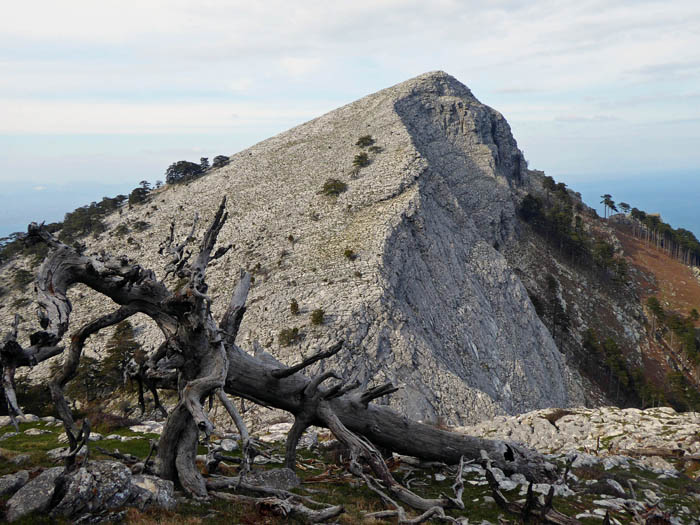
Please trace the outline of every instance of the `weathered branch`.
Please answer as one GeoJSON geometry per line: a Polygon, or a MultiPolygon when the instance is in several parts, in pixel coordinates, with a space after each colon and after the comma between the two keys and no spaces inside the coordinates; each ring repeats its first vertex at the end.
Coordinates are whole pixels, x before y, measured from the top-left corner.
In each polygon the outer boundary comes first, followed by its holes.
{"type": "Polygon", "coordinates": [[[361,381],[357,380],[349,384],[340,383],[332,387],[325,393],[323,397],[327,400],[342,396],[349,392],[358,388],[361,386],[361,381]]]}
{"type": "Polygon", "coordinates": [[[308,505],[323,506],[324,504],[307,497],[284,490],[270,487],[255,485],[245,481],[238,476],[228,477],[227,476],[210,476],[206,481],[206,485],[208,489],[213,490],[232,489],[247,495],[276,497],[291,501],[304,503],[308,505]]]}
{"type": "Polygon", "coordinates": [[[399,484],[393,477],[381,455],[374,445],[365,439],[363,439],[347,429],[325,401],[319,405],[319,412],[326,426],[333,432],[334,436],[350,450],[351,458],[351,473],[363,477],[361,468],[357,463],[361,461],[369,466],[393,497],[415,509],[426,511],[435,507],[450,507],[454,505],[448,498],[432,499],[426,499],[419,496],[399,484]]]}
{"type": "Polygon", "coordinates": [[[209,436],[214,427],[202,407],[202,400],[207,396],[223,386],[226,378],[228,363],[226,351],[218,328],[211,317],[210,308],[210,300],[206,297],[207,287],[205,280],[206,269],[211,259],[211,253],[215,245],[219,232],[227,220],[228,214],[225,210],[226,198],[224,197],[209,228],[206,232],[200,245],[200,252],[192,267],[192,274],[190,280],[190,288],[195,298],[192,312],[196,317],[190,315],[188,321],[194,323],[187,342],[195,349],[198,361],[196,377],[188,377],[187,383],[182,391],[182,400],[192,416],[198,429],[209,436]],[[196,333],[204,327],[204,334],[196,333]]]}
{"type": "Polygon", "coordinates": [[[24,415],[18,403],[15,390],[14,379],[15,367],[7,364],[3,364],[2,369],[2,385],[10,419],[12,424],[16,431],[19,431],[19,427],[15,416],[24,415]]]}
{"type": "Polygon", "coordinates": [[[373,400],[378,398],[395,392],[399,390],[399,387],[394,387],[392,383],[387,383],[382,385],[372,388],[362,393],[360,397],[360,403],[366,406],[373,400]]]}
{"type": "Polygon", "coordinates": [[[219,233],[228,218],[228,214],[225,209],[226,197],[223,198],[211,224],[205,233],[200,244],[200,250],[197,258],[191,266],[190,289],[199,294],[206,294],[207,288],[205,281],[206,269],[209,263],[212,259],[211,253],[215,245],[219,233]]]}
{"type": "Polygon", "coordinates": [[[455,478],[455,481],[451,487],[454,493],[454,499],[447,496],[442,496],[449,499],[454,507],[464,510],[464,505],[463,498],[462,498],[464,490],[463,473],[464,467],[466,463],[462,455],[455,478]]]}
{"type": "Polygon", "coordinates": [[[129,466],[133,473],[152,473],[152,463],[151,458],[157,447],[155,441],[151,440],[149,452],[146,458],[142,461],[139,457],[126,453],[122,453],[117,450],[111,451],[95,445],[95,449],[102,454],[112,457],[124,463],[129,466]]]}
{"type": "Polygon", "coordinates": [[[218,389],[217,392],[218,397],[233,420],[238,430],[241,437],[242,463],[241,475],[245,475],[250,469],[251,463],[258,454],[259,456],[259,451],[254,447],[246,426],[238,411],[222,389],[218,389]]]}
{"type": "MultiPolygon", "coordinates": [[[[407,518],[405,510],[395,501],[380,489],[377,484],[363,473],[362,476],[370,489],[379,494],[381,498],[396,508],[392,511],[385,511],[366,514],[366,518],[382,519],[394,517],[398,517],[398,523],[403,524],[419,524],[432,519],[453,523],[468,525],[469,521],[465,518],[453,518],[445,514],[443,507],[439,506],[435,506],[427,510],[415,518],[407,518]]],[[[452,498],[442,495],[441,496],[449,500],[454,508],[464,510],[465,506],[462,497],[464,486],[462,477],[465,461],[462,457],[455,478],[455,482],[452,486],[455,496],[452,498]]]]}
{"type": "Polygon", "coordinates": [[[105,253],[92,257],[86,256],[57,240],[43,228],[33,224],[29,228],[28,236],[44,241],[51,247],[51,251],[40,268],[36,283],[40,323],[43,330],[32,335],[33,339],[39,341],[43,347],[57,343],[67,331],[72,307],[67,297],[68,289],[75,284],[82,283],[108,297],[121,306],[130,306],[154,319],[168,339],[175,331],[178,324],[173,316],[177,312],[169,312],[163,307],[172,295],[163,284],[156,281],[152,272],[130,262],[127,257],[112,257],[105,253]]]}
{"type": "Polygon", "coordinates": [[[333,345],[329,350],[319,352],[302,361],[301,363],[287,368],[280,368],[272,371],[271,374],[274,378],[280,379],[288,377],[320,360],[330,357],[338,353],[343,348],[344,342],[342,340],[333,345]]]}
{"type": "Polygon", "coordinates": [[[17,431],[19,429],[16,416],[24,415],[18,403],[15,388],[15,373],[17,368],[23,366],[33,366],[61,352],[64,348],[51,344],[55,339],[47,339],[49,346],[34,345],[27,349],[22,348],[17,341],[20,316],[15,314],[11,328],[0,346],[0,371],[2,386],[10,420],[17,431]]]}
{"type": "Polygon", "coordinates": [[[296,448],[303,434],[308,427],[308,423],[303,417],[296,417],[292,426],[287,435],[285,450],[285,467],[295,471],[296,468],[296,448]]]}
{"type": "Polygon", "coordinates": [[[88,418],[84,418],[82,426],[76,437],[69,428],[66,429],[67,434],[70,445],[69,452],[65,457],[66,469],[70,471],[75,468],[75,461],[80,451],[85,447],[85,455],[82,462],[83,466],[87,462],[89,454],[89,439],[91,428],[88,418]]]}
{"type": "Polygon", "coordinates": [[[17,341],[20,318],[19,314],[15,314],[11,328],[0,347],[0,372],[2,376],[2,386],[9,416],[12,424],[16,431],[20,431],[16,418],[19,415],[23,415],[21,408],[17,401],[14,378],[17,357],[21,354],[22,350],[17,341]]]}
{"type": "Polygon", "coordinates": [[[245,306],[251,283],[251,275],[243,270],[241,270],[239,280],[233,293],[227,309],[223,315],[219,325],[221,331],[224,335],[224,339],[227,345],[233,345],[235,341],[241,323],[246,310],[245,306]]]}
{"type": "Polygon", "coordinates": [[[71,411],[64,396],[64,389],[66,385],[76,374],[84,345],[88,337],[102,329],[118,323],[133,315],[136,311],[132,306],[124,306],[113,312],[102,316],[86,324],[71,337],[71,343],[68,353],[65,357],[61,369],[49,381],[49,387],[54,404],[59,416],[63,423],[69,437],[77,433],[77,428],[74,422],[71,411]]]}
{"type": "Polygon", "coordinates": [[[312,379],[309,383],[304,390],[304,395],[307,397],[311,397],[316,395],[318,391],[321,384],[327,380],[332,378],[337,379],[342,379],[333,371],[327,371],[312,379]]]}
{"type": "Polygon", "coordinates": [[[289,517],[300,520],[306,523],[325,523],[337,517],[345,511],[342,506],[330,506],[320,510],[313,510],[301,504],[275,497],[259,498],[214,491],[211,494],[216,497],[235,503],[241,503],[254,504],[259,511],[263,508],[271,510],[276,514],[286,518],[289,517]]]}
{"type": "Polygon", "coordinates": [[[171,260],[165,265],[165,274],[163,280],[164,282],[170,274],[174,274],[183,277],[189,274],[189,270],[185,268],[192,252],[185,252],[186,247],[194,238],[194,234],[199,215],[195,212],[192,225],[190,232],[181,243],[174,245],[175,227],[175,222],[171,221],[169,236],[162,244],[159,250],[160,255],[166,253],[172,256],[171,260]]]}

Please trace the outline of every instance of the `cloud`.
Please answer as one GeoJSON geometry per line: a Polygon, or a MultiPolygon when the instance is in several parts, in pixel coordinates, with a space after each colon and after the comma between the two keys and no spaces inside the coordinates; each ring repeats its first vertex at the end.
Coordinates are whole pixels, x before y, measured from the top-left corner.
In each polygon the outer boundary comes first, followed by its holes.
{"type": "Polygon", "coordinates": [[[592,122],[596,123],[615,122],[622,120],[617,117],[610,115],[595,115],[591,116],[579,115],[561,115],[554,118],[554,120],[558,122],[577,123],[588,123],[592,122]]]}
{"type": "Polygon", "coordinates": [[[691,125],[696,124],[700,124],[700,116],[696,117],[692,117],[672,119],[655,121],[651,124],[658,125],[684,125],[689,124],[691,125]]]}
{"type": "Polygon", "coordinates": [[[696,77],[700,76],[700,59],[695,60],[677,61],[662,63],[656,63],[650,64],[627,71],[627,75],[631,77],[639,77],[643,79],[668,81],[675,80],[679,78],[696,77]]]}
{"type": "Polygon", "coordinates": [[[299,57],[285,57],[280,61],[282,69],[288,73],[291,77],[298,78],[306,77],[308,75],[316,71],[320,68],[322,62],[319,58],[299,57]]]}
{"type": "MultiPolygon", "coordinates": [[[[641,133],[641,124],[694,117],[687,109],[696,102],[700,75],[700,4],[697,0],[571,0],[530,2],[525,0],[439,0],[429,3],[416,0],[357,0],[353,2],[208,0],[204,1],[121,0],[36,1],[8,3],[0,20],[0,134],[188,134],[197,145],[203,133],[233,142],[231,135],[274,125],[280,130],[425,71],[443,69],[468,85],[477,97],[502,111],[515,131],[520,145],[556,156],[567,147],[571,158],[585,155],[595,162],[596,146],[587,149],[561,134],[563,123],[611,123],[620,137],[641,133]]],[[[695,158],[691,149],[674,151],[677,158],[695,158]]],[[[586,125],[566,127],[577,138],[586,125]]]]}
{"type": "Polygon", "coordinates": [[[43,191],[47,189],[47,187],[46,186],[38,185],[39,186],[34,186],[32,189],[35,191],[43,191]]]}
{"type": "Polygon", "coordinates": [[[493,90],[494,93],[503,94],[514,95],[518,95],[540,93],[544,90],[539,89],[524,87],[512,87],[510,88],[500,88],[493,90]]]}
{"type": "Polygon", "coordinates": [[[615,80],[640,82],[672,63],[691,64],[698,60],[700,4],[693,1],[623,1],[612,4],[599,0],[548,2],[497,1],[488,3],[445,1],[425,3],[412,0],[339,2],[302,1],[293,3],[276,0],[260,3],[211,0],[204,4],[184,1],[172,2],[165,7],[156,0],[120,3],[75,0],[68,7],[52,2],[42,2],[42,17],[35,17],[36,3],[14,3],[4,10],[0,26],[0,56],[7,85],[25,64],[37,80],[42,71],[49,82],[21,82],[15,87],[46,92],[81,75],[73,87],[85,86],[97,92],[117,86],[137,92],[171,86],[194,89],[198,86],[228,85],[233,92],[246,92],[251,87],[298,80],[321,70],[326,80],[350,77],[378,64],[402,78],[440,67],[470,82],[474,76],[488,78],[494,89],[513,89],[513,83],[526,79],[528,90],[578,89],[615,80]]]}
{"type": "Polygon", "coordinates": [[[290,105],[270,101],[264,104],[236,102],[140,103],[125,102],[121,103],[94,101],[79,102],[53,101],[26,99],[0,99],[0,107],[4,108],[3,118],[0,122],[0,133],[10,134],[15,133],[83,134],[96,133],[118,134],[125,133],[163,134],[212,132],[253,127],[267,123],[286,123],[291,126],[312,118],[330,109],[322,102],[309,102],[290,105]]]}
{"type": "Polygon", "coordinates": [[[249,77],[242,77],[231,80],[228,84],[229,89],[233,92],[238,93],[242,93],[249,92],[254,84],[254,80],[249,77]]]}

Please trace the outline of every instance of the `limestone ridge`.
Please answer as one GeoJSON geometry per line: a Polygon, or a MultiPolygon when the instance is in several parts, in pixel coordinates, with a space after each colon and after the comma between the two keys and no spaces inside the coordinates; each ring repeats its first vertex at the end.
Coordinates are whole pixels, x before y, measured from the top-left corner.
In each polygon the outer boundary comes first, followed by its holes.
{"type": "MultiPolygon", "coordinates": [[[[443,72],[432,72],[385,89],[262,142],[231,157],[231,164],[191,183],[169,187],[155,194],[151,203],[109,217],[110,229],[96,240],[88,239],[88,251],[127,252],[144,266],[162,273],[163,261],[157,255],[157,243],[167,236],[170,220],[177,219],[183,235],[197,209],[206,225],[223,195],[227,195],[232,218],[219,236],[220,242],[236,244],[230,254],[208,271],[216,316],[223,312],[241,266],[254,271],[255,279],[237,344],[250,350],[258,340],[267,351],[289,363],[342,337],[350,347],[325,365],[348,377],[367,382],[390,380],[405,387],[391,397],[391,403],[411,417],[471,423],[494,415],[582,403],[582,391],[531,304],[526,290],[497,248],[518,240],[514,195],[529,178],[523,158],[503,116],[479,102],[465,86],[443,72]],[[371,135],[382,151],[371,152],[369,165],[354,171],[353,159],[362,149],[355,144],[362,135],[371,135]],[[145,232],[132,231],[129,247],[113,230],[142,219],[151,225],[145,232]],[[277,338],[281,328],[299,327],[304,340],[291,346],[281,346],[277,338]],[[345,181],[348,190],[333,198],[319,192],[329,177],[345,181]],[[327,313],[322,326],[311,325],[308,314],[318,307],[327,313]],[[288,305],[295,298],[302,311],[293,316],[288,305]],[[349,249],[358,257],[344,256],[349,249]]],[[[73,292],[74,327],[106,309],[104,301],[83,288],[73,292]]],[[[152,325],[141,324],[140,338],[147,348],[157,346],[161,336],[152,325]]],[[[3,308],[0,321],[9,326],[10,312],[3,308]]]]}
{"type": "Polygon", "coordinates": [[[384,278],[383,310],[392,314],[380,329],[387,335],[372,342],[377,354],[357,366],[356,370],[380,369],[391,379],[407,385],[399,397],[407,412],[428,416],[441,405],[451,406],[456,417],[479,418],[502,411],[522,412],[534,406],[562,405],[580,401],[579,391],[567,392],[568,371],[560,353],[537,317],[525,290],[495,247],[515,236],[516,224],[512,185],[518,186],[525,175],[523,158],[503,116],[478,102],[467,88],[445,73],[430,73],[392,88],[399,92],[393,107],[410,136],[413,147],[425,162],[415,178],[416,194],[386,238],[380,271],[384,278]]]}

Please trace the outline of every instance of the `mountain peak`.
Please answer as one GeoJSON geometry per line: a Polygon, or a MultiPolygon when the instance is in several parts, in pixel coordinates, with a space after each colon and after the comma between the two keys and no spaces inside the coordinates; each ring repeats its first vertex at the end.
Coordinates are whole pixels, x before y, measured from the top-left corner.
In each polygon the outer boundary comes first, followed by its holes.
{"type": "MultiPolygon", "coordinates": [[[[130,231],[129,253],[145,267],[162,272],[163,262],[151,248],[154,240],[168,238],[170,221],[181,221],[183,231],[196,210],[206,225],[224,194],[232,217],[219,236],[220,242],[237,246],[219,264],[208,269],[215,315],[219,315],[232,291],[238,268],[248,268],[255,276],[246,315],[239,333],[239,345],[251,349],[258,340],[267,351],[286,362],[342,338],[351,349],[334,366],[362,384],[385,381],[406,385],[390,401],[406,414],[421,418],[436,418],[436,406],[452,420],[468,422],[504,412],[513,413],[554,405],[567,406],[578,399],[564,379],[569,376],[564,359],[530,303],[525,288],[496,248],[513,240],[517,229],[513,194],[526,174],[523,158],[503,116],[477,100],[465,85],[443,71],[428,72],[366,97],[234,154],[228,165],[190,182],[169,186],[155,195],[151,207],[135,206],[109,218],[109,230],[90,243],[90,250],[114,252],[125,248],[116,231],[130,231]],[[320,308],[326,313],[322,326],[308,322],[309,313],[320,308]],[[281,331],[296,329],[300,335],[292,342],[279,336],[281,331]],[[290,302],[297,302],[300,314],[290,313],[290,302]]],[[[102,308],[100,297],[89,297],[76,306],[74,320],[79,323],[102,308]]],[[[156,348],[160,337],[155,327],[143,327],[141,343],[156,348]]]]}
{"type": "Polygon", "coordinates": [[[454,77],[443,71],[438,70],[427,72],[406,80],[369,96],[372,97],[386,95],[390,95],[394,98],[399,99],[409,96],[419,94],[438,96],[450,96],[476,100],[469,88],[454,77]]]}
{"type": "Polygon", "coordinates": [[[441,70],[437,70],[424,73],[400,83],[396,87],[400,86],[413,87],[421,89],[426,89],[441,90],[445,94],[452,94],[455,96],[465,96],[474,97],[469,88],[454,77],[441,70]]]}

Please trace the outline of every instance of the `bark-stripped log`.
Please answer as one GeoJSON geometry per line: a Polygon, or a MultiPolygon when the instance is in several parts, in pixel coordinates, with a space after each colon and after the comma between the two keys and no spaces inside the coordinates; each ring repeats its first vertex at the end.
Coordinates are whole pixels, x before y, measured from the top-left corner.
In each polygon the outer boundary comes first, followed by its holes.
{"type": "MultiPolygon", "coordinates": [[[[450,464],[458,464],[462,455],[468,459],[480,459],[480,450],[486,450],[494,465],[509,473],[520,472],[533,481],[542,481],[554,478],[553,466],[545,461],[540,454],[520,444],[498,440],[489,440],[442,430],[414,421],[385,406],[371,404],[365,405],[362,399],[362,393],[351,392],[327,401],[333,411],[348,429],[366,437],[375,445],[406,455],[414,456],[426,460],[440,461],[450,464]]],[[[280,379],[274,377],[272,373],[280,368],[273,363],[253,357],[234,345],[228,347],[229,367],[225,389],[227,393],[288,411],[296,416],[300,414],[309,420],[308,425],[326,426],[318,415],[308,418],[303,393],[312,380],[299,373],[280,379]]]]}

